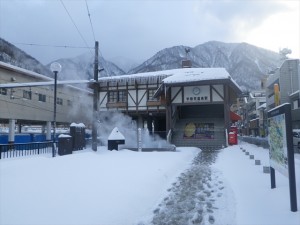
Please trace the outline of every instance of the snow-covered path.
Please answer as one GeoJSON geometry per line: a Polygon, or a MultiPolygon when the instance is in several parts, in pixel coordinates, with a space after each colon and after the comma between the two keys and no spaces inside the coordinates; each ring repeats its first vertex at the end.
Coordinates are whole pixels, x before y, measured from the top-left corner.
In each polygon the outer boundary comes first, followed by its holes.
{"type": "MultiPolygon", "coordinates": [[[[154,216],[152,221],[144,224],[158,225],[169,224],[185,224],[189,225],[196,224],[231,224],[280,225],[284,224],[289,225],[294,225],[299,224],[300,218],[300,212],[291,212],[288,179],[276,171],[276,180],[277,188],[273,189],[270,188],[270,175],[263,172],[263,166],[269,167],[269,157],[268,150],[245,142],[239,142],[241,143],[212,153],[203,152],[196,157],[193,164],[189,170],[182,174],[169,190],[170,194],[164,200],[154,212],[154,216]],[[255,165],[255,160],[260,160],[261,165],[255,165]],[[254,158],[249,158],[251,154],[254,158]]],[[[300,159],[299,154],[295,154],[296,178],[297,182],[298,210],[300,206],[300,159]]]]}
{"type": "Polygon", "coordinates": [[[228,221],[221,221],[214,216],[215,211],[220,210],[220,206],[216,204],[216,198],[222,198],[224,188],[223,181],[219,179],[217,171],[212,171],[210,165],[214,163],[218,153],[218,151],[208,151],[197,154],[199,155],[194,160],[192,167],[184,173],[182,173],[176,182],[172,184],[172,188],[168,189],[170,193],[159,206],[158,208],[154,210],[154,217],[151,224],[160,225],[170,224],[174,225],[191,224],[214,224],[216,221],[216,224],[233,224],[234,215],[227,215],[228,221]]]}

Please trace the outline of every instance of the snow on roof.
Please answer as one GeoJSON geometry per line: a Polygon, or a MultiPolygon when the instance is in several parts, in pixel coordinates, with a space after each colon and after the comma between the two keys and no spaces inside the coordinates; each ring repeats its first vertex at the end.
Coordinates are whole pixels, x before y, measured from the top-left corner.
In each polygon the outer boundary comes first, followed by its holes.
{"type": "Polygon", "coordinates": [[[174,70],[174,73],[170,76],[164,79],[163,82],[167,84],[174,83],[180,83],[191,82],[208,80],[225,79],[231,79],[231,77],[225,68],[186,68],[188,69],[184,69],[174,70]]]}
{"type": "Polygon", "coordinates": [[[133,74],[126,75],[122,75],[107,77],[101,77],[100,76],[99,81],[107,81],[122,80],[132,79],[132,78],[136,79],[141,78],[154,77],[165,76],[169,76],[173,75],[172,70],[165,70],[163,71],[159,71],[149,72],[133,74]]]}
{"type": "Polygon", "coordinates": [[[68,138],[72,137],[72,136],[65,134],[61,134],[57,137],[60,138],[68,138]]]}
{"type": "Polygon", "coordinates": [[[108,140],[124,140],[125,138],[121,132],[119,131],[117,127],[115,127],[112,131],[108,138],[108,140]]]}
{"type": "Polygon", "coordinates": [[[128,79],[132,79],[132,78],[136,79],[141,78],[154,77],[165,76],[164,83],[169,83],[186,82],[197,81],[217,79],[231,79],[231,77],[225,68],[179,68],[181,69],[176,69],[159,71],[142,73],[133,74],[108,77],[103,77],[99,78],[99,81],[110,81],[128,79]]]}
{"type": "Polygon", "coordinates": [[[34,77],[45,80],[50,81],[54,80],[53,79],[41,74],[28,70],[6,63],[0,61],[0,67],[4,68],[21,73],[25,74],[26,75],[34,77]]]}
{"type": "MultiPolygon", "coordinates": [[[[54,85],[54,79],[38,73],[31,71],[15,66],[0,61],[0,67],[23,74],[28,75],[26,76],[34,77],[45,81],[30,82],[28,83],[20,83],[16,82],[10,83],[2,83],[0,84],[0,88],[9,88],[24,87],[45,86],[54,85]]],[[[56,85],[65,85],[70,88],[76,89],[80,91],[88,93],[93,93],[91,92],[86,90],[69,84],[79,84],[90,83],[93,81],[85,80],[66,80],[62,81],[58,80],[56,85]]]]}
{"type": "Polygon", "coordinates": [[[241,91],[239,85],[232,79],[230,75],[225,68],[180,68],[178,69],[166,70],[160,71],[141,73],[126,75],[107,77],[103,77],[99,78],[99,82],[124,81],[130,81],[134,80],[137,81],[140,79],[141,81],[147,79],[147,80],[151,79],[156,78],[162,79],[164,84],[179,83],[192,82],[196,81],[215,80],[228,79],[241,91]]]}
{"type": "Polygon", "coordinates": [[[262,109],[266,108],[266,103],[264,103],[257,108],[258,109],[262,109]]]}
{"type": "Polygon", "coordinates": [[[81,127],[85,128],[85,125],[83,123],[79,123],[79,124],[72,122],[74,123],[71,123],[70,127],[81,127]]]}
{"type": "Polygon", "coordinates": [[[289,95],[290,96],[292,96],[298,94],[300,91],[300,90],[298,90],[294,92],[289,95]]]}

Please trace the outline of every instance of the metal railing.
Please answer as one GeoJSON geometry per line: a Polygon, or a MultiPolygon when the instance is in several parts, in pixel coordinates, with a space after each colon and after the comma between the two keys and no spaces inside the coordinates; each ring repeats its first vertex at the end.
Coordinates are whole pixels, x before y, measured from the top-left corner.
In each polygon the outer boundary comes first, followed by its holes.
{"type": "Polygon", "coordinates": [[[51,141],[47,142],[34,142],[28,143],[8,144],[0,144],[0,159],[7,158],[20,157],[24,156],[31,155],[45,154],[52,153],[52,150],[53,142],[51,141]]]}

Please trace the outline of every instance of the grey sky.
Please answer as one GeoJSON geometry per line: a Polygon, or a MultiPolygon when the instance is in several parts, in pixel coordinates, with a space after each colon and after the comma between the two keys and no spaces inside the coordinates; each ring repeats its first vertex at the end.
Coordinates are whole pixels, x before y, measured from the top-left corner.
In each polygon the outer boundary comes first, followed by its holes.
{"type": "MultiPolygon", "coordinates": [[[[154,0],[150,1],[142,0],[87,0],[96,40],[99,41],[101,54],[107,59],[120,56],[136,60],[140,62],[147,59],[163,48],[179,45],[187,45],[192,47],[210,40],[215,40],[227,42],[245,42],[276,51],[280,48],[288,47],[292,49],[294,57],[300,58],[299,51],[300,4],[298,0],[283,1],[269,0],[203,0],[199,1],[179,0],[154,0]]],[[[0,36],[25,51],[45,64],[59,58],[74,57],[89,50],[79,49],[44,47],[21,45],[16,43],[42,44],[58,46],[86,46],[69,17],[60,0],[0,0],[0,36]]],[[[64,4],[90,48],[94,46],[94,39],[90,24],[85,0],[63,0],[64,4]]]]}

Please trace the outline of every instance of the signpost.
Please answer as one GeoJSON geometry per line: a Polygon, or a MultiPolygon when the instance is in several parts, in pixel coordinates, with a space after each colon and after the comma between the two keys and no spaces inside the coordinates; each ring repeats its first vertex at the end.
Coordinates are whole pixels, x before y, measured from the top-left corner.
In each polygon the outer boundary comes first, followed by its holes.
{"type": "Polygon", "coordinates": [[[275,173],[275,169],[279,172],[288,177],[289,181],[290,199],[291,211],[296,213],[297,209],[296,182],[295,173],[294,156],[293,147],[291,117],[291,104],[287,103],[276,107],[268,111],[268,118],[269,140],[269,145],[270,167],[271,189],[276,188],[275,173]]]}

